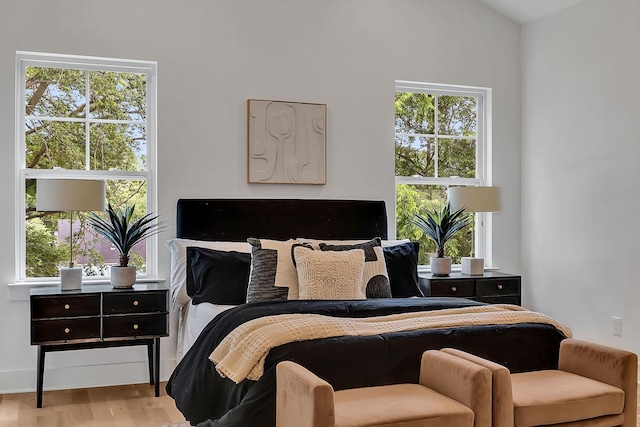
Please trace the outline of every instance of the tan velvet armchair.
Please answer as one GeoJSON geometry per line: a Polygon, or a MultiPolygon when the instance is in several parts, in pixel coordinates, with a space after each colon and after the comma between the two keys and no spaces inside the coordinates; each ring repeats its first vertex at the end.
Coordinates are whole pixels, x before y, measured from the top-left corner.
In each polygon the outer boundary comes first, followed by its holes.
{"type": "Polygon", "coordinates": [[[575,339],[562,340],[560,349],[558,369],[511,374],[505,367],[462,351],[448,348],[441,351],[476,363],[492,371],[492,427],[527,427],[531,426],[582,427],[636,427],[637,409],[637,381],[638,359],[636,354],[623,350],[575,339]]]}
{"type": "Polygon", "coordinates": [[[395,427],[489,427],[491,423],[491,375],[490,370],[479,365],[439,351],[431,350],[424,353],[421,362],[419,384],[396,384],[334,391],[331,385],[300,365],[289,361],[280,362],[276,367],[277,383],[276,427],[357,427],[374,426],[395,427]]]}

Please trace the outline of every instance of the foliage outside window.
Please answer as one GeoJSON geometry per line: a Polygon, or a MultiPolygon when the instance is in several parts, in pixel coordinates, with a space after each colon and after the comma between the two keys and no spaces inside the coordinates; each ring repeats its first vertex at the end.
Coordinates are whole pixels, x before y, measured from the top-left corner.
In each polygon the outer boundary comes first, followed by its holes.
{"type": "MultiPolygon", "coordinates": [[[[395,164],[396,186],[396,234],[398,238],[406,238],[420,242],[420,264],[428,264],[429,254],[435,252],[435,245],[412,223],[415,213],[423,215],[427,210],[438,209],[447,202],[446,188],[453,185],[486,185],[485,156],[487,152],[485,130],[486,106],[488,89],[483,89],[400,81],[396,83],[395,104],[395,164]]],[[[475,224],[454,236],[446,245],[446,254],[452,257],[453,264],[459,264],[462,256],[487,256],[484,250],[485,237],[482,229],[478,229],[475,224]]]]}
{"type": "MultiPolygon", "coordinates": [[[[69,232],[73,229],[74,261],[83,268],[84,275],[97,277],[109,275],[108,265],[117,264],[117,251],[90,229],[85,212],[73,213],[74,223],[71,229],[69,212],[39,212],[35,210],[37,179],[49,178],[102,179],[106,181],[106,199],[115,207],[136,204],[135,216],[140,217],[155,209],[155,63],[150,62],[17,52],[18,97],[16,103],[19,125],[16,137],[19,155],[18,172],[18,280],[42,279],[59,276],[59,267],[69,262],[69,232]]],[[[150,239],[134,249],[132,261],[143,275],[155,275],[155,239],[150,239]]]]}

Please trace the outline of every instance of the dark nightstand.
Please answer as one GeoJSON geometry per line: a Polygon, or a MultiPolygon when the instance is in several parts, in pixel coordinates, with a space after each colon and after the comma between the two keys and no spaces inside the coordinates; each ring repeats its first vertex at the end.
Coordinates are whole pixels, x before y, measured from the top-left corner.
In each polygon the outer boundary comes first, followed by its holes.
{"type": "Polygon", "coordinates": [[[430,273],[423,273],[419,274],[419,285],[425,296],[442,296],[461,297],[494,304],[510,304],[521,305],[521,276],[506,273],[486,271],[481,275],[469,275],[455,272],[445,277],[434,276],[430,273]]]}
{"type": "Polygon", "coordinates": [[[38,345],[37,390],[37,407],[42,408],[42,399],[45,352],[127,346],[147,345],[150,384],[155,385],[155,396],[159,397],[159,371],[160,337],[168,336],[169,328],[168,289],[158,283],[136,284],[131,289],[115,289],[110,285],[85,285],[81,290],[69,291],[61,291],[59,286],[53,287],[32,288],[30,297],[31,317],[31,345],[38,345]]]}

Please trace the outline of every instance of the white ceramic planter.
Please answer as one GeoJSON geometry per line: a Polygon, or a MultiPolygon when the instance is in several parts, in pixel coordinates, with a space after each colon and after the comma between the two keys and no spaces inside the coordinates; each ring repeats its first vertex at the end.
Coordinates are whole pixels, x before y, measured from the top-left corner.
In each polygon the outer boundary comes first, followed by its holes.
{"type": "Polygon", "coordinates": [[[451,257],[430,257],[430,263],[431,271],[434,276],[448,276],[451,272],[451,257]]]}
{"type": "Polygon", "coordinates": [[[114,288],[127,288],[131,287],[135,284],[136,276],[136,267],[134,266],[120,267],[122,266],[112,266],[110,269],[111,279],[111,283],[114,288]]]}

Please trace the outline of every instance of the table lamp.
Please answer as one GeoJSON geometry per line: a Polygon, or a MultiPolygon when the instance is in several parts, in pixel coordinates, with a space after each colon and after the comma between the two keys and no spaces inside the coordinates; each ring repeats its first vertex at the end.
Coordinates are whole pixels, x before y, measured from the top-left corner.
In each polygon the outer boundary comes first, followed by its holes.
{"type": "Polygon", "coordinates": [[[70,258],[68,268],[60,267],[61,290],[75,290],[81,288],[82,280],[82,268],[74,267],[73,252],[73,211],[103,211],[105,207],[105,182],[101,180],[57,179],[37,179],[36,210],[52,212],[70,211],[70,258]]]}
{"type": "MultiPolygon", "coordinates": [[[[500,210],[499,191],[498,187],[477,186],[475,187],[449,187],[447,191],[449,204],[452,211],[464,208],[465,212],[470,212],[475,214],[483,212],[496,212],[500,210]]],[[[481,275],[484,271],[484,258],[462,257],[462,274],[481,275]]],[[[475,241],[474,243],[474,253],[475,251],[475,241]]]]}

